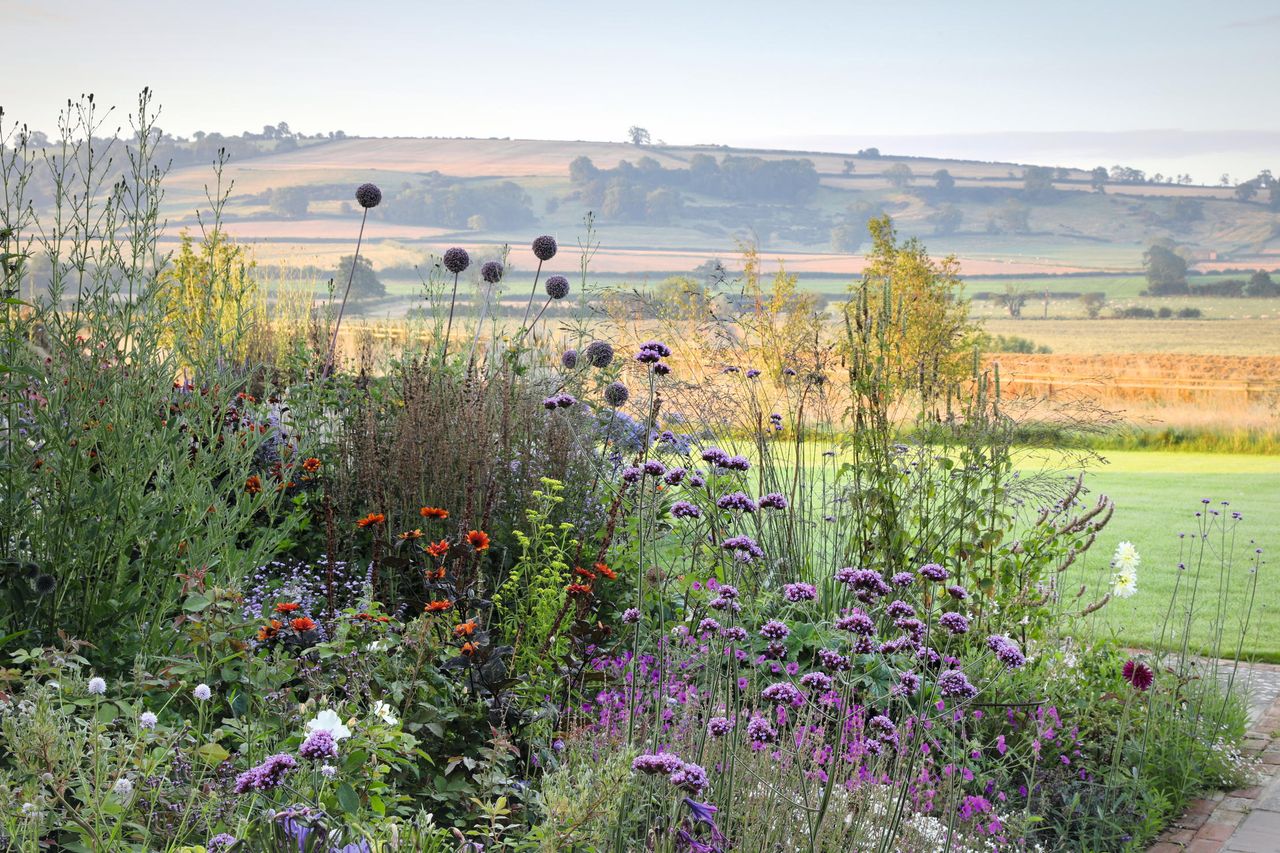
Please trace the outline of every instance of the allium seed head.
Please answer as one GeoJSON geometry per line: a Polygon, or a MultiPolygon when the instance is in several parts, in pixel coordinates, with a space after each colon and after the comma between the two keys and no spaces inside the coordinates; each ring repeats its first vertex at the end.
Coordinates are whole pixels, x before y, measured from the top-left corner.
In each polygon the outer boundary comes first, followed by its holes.
{"type": "Polygon", "coordinates": [[[569,283],[566,277],[560,275],[556,275],[548,278],[545,283],[545,290],[548,296],[555,301],[563,298],[569,294],[569,283]]]}
{"type": "Polygon", "coordinates": [[[619,408],[625,404],[629,398],[629,391],[623,383],[616,381],[606,386],[603,396],[606,402],[613,408],[619,408]]]}
{"type": "Polygon", "coordinates": [[[459,274],[467,269],[470,263],[470,258],[468,252],[464,249],[460,247],[452,247],[445,252],[443,258],[443,264],[448,271],[455,274],[459,274]]]}
{"type": "Polygon", "coordinates": [[[533,240],[532,245],[533,254],[540,260],[545,261],[549,260],[556,255],[558,248],[556,240],[552,237],[548,235],[542,235],[533,240]]]}
{"type": "Polygon", "coordinates": [[[489,261],[481,266],[481,275],[484,281],[490,284],[496,284],[500,282],[504,273],[504,267],[499,261],[489,261]]]}
{"type": "Polygon", "coordinates": [[[378,206],[382,198],[381,190],[375,185],[371,183],[366,183],[361,185],[356,189],[355,198],[362,208],[369,209],[378,206]]]}
{"type": "Polygon", "coordinates": [[[614,357],[614,349],[608,342],[596,340],[590,343],[585,349],[585,355],[589,363],[595,367],[602,368],[609,366],[612,362],[614,357]]]}
{"type": "Polygon", "coordinates": [[[576,368],[578,362],[579,354],[577,350],[572,348],[564,351],[561,357],[561,364],[565,369],[572,370],[576,368]]]}

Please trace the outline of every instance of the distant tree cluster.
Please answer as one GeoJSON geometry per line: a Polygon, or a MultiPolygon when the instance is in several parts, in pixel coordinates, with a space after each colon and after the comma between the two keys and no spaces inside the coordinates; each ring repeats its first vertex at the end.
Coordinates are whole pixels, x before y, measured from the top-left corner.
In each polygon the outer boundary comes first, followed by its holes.
{"type": "Polygon", "coordinates": [[[1236,185],[1234,193],[1238,201],[1247,202],[1259,199],[1272,210],[1280,210],[1280,179],[1274,178],[1270,170],[1263,170],[1254,178],[1236,185]]]}
{"type": "Polygon", "coordinates": [[[600,169],[586,155],[575,158],[569,165],[569,176],[582,203],[599,212],[603,219],[664,224],[679,216],[684,204],[683,192],[696,193],[741,202],[763,204],[798,204],[809,200],[817,190],[819,178],[812,161],[805,159],[770,160],[751,156],[727,156],[719,161],[712,155],[699,153],[690,158],[688,169],[667,169],[652,157],[644,156],[634,163],[623,159],[614,169],[600,169]]]}
{"type": "Polygon", "coordinates": [[[375,212],[391,221],[483,230],[524,226],[534,221],[531,198],[517,183],[511,181],[489,182],[462,181],[455,177],[432,173],[416,185],[407,183],[391,194],[391,203],[384,203],[375,212]]]}

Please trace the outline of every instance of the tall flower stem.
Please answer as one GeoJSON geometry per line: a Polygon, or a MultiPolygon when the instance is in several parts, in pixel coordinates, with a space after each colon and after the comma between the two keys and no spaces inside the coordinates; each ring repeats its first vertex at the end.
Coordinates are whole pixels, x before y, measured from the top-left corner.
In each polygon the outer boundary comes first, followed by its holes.
{"type": "Polygon", "coordinates": [[[527,323],[533,302],[537,292],[537,286],[543,261],[540,259],[535,275],[531,292],[526,308],[525,314],[522,320],[522,327],[527,327],[527,323]]]}
{"type": "Polygon", "coordinates": [[[321,378],[326,378],[332,373],[338,336],[346,305],[352,285],[355,270],[358,263],[363,234],[367,221],[368,207],[364,209],[356,247],[346,287],[336,320],[324,366],[322,372],[321,378]]]}
{"type": "Polygon", "coordinates": [[[449,313],[444,337],[442,347],[441,362],[442,366],[447,358],[447,353],[450,339],[451,329],[456,302],[459,274],[455,273],[449,313]]]}

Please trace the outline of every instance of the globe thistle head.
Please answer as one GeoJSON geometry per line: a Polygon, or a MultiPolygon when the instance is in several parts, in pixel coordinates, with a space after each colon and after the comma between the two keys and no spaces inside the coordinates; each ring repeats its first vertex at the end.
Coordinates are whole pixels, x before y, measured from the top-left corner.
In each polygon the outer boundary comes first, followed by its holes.
{"type": "Polygon", "coordinates": [[[547,234],[536,238],[532,243],[532,249],[534,254],[539,260],[544,261],[550,260],[556,255],[558,248],[556,240],[547,234]]]}
{"type": "Polygon", "coordinates": [[[57,578],[51,575],[42,573],[36,576],[34,583],[35,591],[37,595],[42,597],[50,594],[54,592],[57,586],[57,578]]]}
{"type": "Polygon", "coordinates": [[[456,275],[466,270],[470,263],[470,258],[468,252],[464,249],[460,247],[453,247],[446,250],[443,256],[443,264],[448,271],[456,275]]]}
{"type": "Polygon", "coordinates": [[[629,398],[629,391],[623,383],[616,381],[609,384],[604,390],[604,399],[611,407],[616,408],[623,406],[629,398]]]}
{"type": "Polygon", "coordinates": [[[369,209],[378,206],[382,198],[381,190],[375,185],[371,183],[364,183],[357,188],[355,194],[355,198],[362,208],[369,209]]]}
{"type": "Polygon", "coordinates": [[[481,266],[481,276],[484,281],[490,284],[496,284],[500,282],[503,276],[504,270],[502,263],[495,261],[489,261],[481,266]]]}
{"type": "Polygon", "coordinates": [[[571,348],[564,351],[561,357],[561,364],[565,369],[572,370],[577,367],[579,354],[577,350],[571,348]]]}
{"type": "Polygon", "coordinates": [[[586,347],[585,352],[586,357],[589,363],[598,368],[604,368],[610,365],[614,357],[614,349],[608,342],[598,340],[592,342],[586,347]]]}
{"type": "Polygon", "coordinates": [[[566,277],[560,275],[556,275],[548,278],[545,283],[545,290],[550,299],[557,300],[564,298],[569,292],[569,283],[566,277]]]}

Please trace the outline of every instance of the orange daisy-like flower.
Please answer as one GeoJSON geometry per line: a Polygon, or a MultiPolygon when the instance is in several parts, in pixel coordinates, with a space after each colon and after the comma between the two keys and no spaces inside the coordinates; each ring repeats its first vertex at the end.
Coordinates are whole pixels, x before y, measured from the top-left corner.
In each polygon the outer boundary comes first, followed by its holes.
{"type": "Polygon", "coordinates": [[[487,533],[477,530],[472,530],[467,533],[466,538],[469,544],[477,551],[483,551],[488,549],[490,545],[490,538],[487,533]]]}
{"type": "Polygon", "coordinates": [[[315,474],[322,466],[322,461],[314,457],[308,457],[302,464],[302,469],[309,474],[315,474]]]}
{"type": "Polygon", "coordinates": [[[445,556],[450,548],[447,540],[443,540],[427,545],[425,549],[427,554],[435,558],[440,558],[445,556]]]}
{"type": "Polygon", "coordinates": [[[442,566],[433,570],[427,570],[425,574],[428,580],[444,580],[446,573],[446,569],[442,566]]]}
{"type": "Polygon", "coordinates": [[[575,573],[591,581],[595,580],[598,577],[593,573],[580,567],[575,567],[575,573]]]}
{"type": "Polygon", "coordinates": [[[603,562],[597,562],[592,566],[600,575],[610,580],[617,580],[617,573],[603,562]]]}
{"type": "Polygon", "coordinates": [[[381,524],[385,522],[385,515],[381,513],[370,513],[363,518],[357,521],[357,527],[362,529],[372,526],[381,524]]]}
{"type": "Polygon", "coordinates": [[[290,626],[295,632],[302,633],[312,630],[316,627],[316,623],[312,619],[305,617],[298,617],[290,621],[290,626]]]}
{"type": "Polygon", "coordinates": [[[275,605],[274,612],[285,614],[294,612],[300,609],[300,604],[293,602],[282,602],[275,605]]]}
{"type": "Polygon", "coordinates": [[[441,600],[431,601],[425,606],[424,611],[428,613],[437,613],[446,611],[452,607],[452,602],[446,598],[441,600]]]}
{"type": "Polygon", "coordinates": [[[415,529],[413,530],[404,532],[399,534],[398,538],[403,541],[407,541],[419,539],[424,535],[421,529],[415,529]]]}
{"type": "Polygon", "coordinates": [[[479,649],[478,645],[472,642],[467,642],[462,645],[461,650],[462,654],[469,656],[475,653],[479,649]]]}
{"type": "Polygon", "coordinates": [[[454,631],[455,636],[460,637],[469,636],[473,635],[477,627],[474,620],[468,620],[455,626],[454,631]]]}
{"type": "Polygon", "coordinates": [[[257,637],[260,642],[265,642],[274,638],[278,633],[283,624],[279,620],[271,619],[269,624],[262,627],[259,631],[257,637]]]}
{"type": "Polygon", "coordinates": [[[260,478],[256,475],[250,475],[245,482],[245,491],[251,495],[258,495],[262,490],[262,483],[260,478]]]}
{"type": "Polygon", "coordinates": [[[578,583],[573,583],[566,586],[566,591],[571,595],[584,595],[592,593],[592,588],[590,584],[578,583]]]}
{"type": "Polygon", "coordinates": [[[449,512],[442,508],[429,506],[425,506],[420,508],[419,512],[422,517],[430,519],[443,520],[449,518],[449,512]]]}

